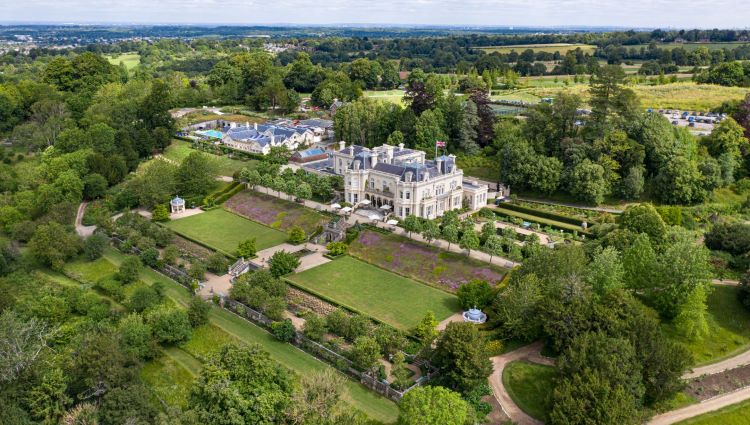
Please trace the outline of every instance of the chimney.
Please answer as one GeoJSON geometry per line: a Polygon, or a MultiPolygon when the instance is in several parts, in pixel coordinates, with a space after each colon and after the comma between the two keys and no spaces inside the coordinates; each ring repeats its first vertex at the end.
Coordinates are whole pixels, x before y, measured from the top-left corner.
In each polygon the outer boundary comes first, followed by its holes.
{"type": "Polygon", "coordinates": [[[352,145],[350,145],[348,149],[349,149],[349,155],[352,155],[352,157],[354,153],[354,149],[352,145]]]}
{"type": "Polygon", "coordinates": [[[258,122],[254,123],[254,129],[257,130],[257,123],[258,122]]]}
{"type": "Polygon", "coordinates": [[[398,145],[399,151],[402,151],[404,148],[404,143],[399,143],[398,145]]]}
{"type": "Polygon", "coordinates": [[[360,169],[360,162],[359,160],[355,160],[353,164],[353,168],[355,171],[360,169]]]}
{"type": "Polygon", "coordinates": [[[270,137],[271,145],[274,146],[275,146],[275,137],[272,133],[270,137]]]}
{"type": "Polygon", "coordinates": [[[371,158],[371,168],[374,168],[376,165],[378,161],[378,155],[376,154],[372,154],[370,158],[371,158]]]}
{"type": "Polygon", "coordinates": [[[249,123],[250,122],[246,121],[246,128],[249,128],[249,123]]]}
{"type": "Polygon", "coordinates": [[[441,157],[437,157],[435,160],[436,166],[438,170],[440,173],[444,173],[444,162],[442,158],[441,157]]]}
{"type": "Polygon", "coordinates": [[[342,151],[344,150],[346,146],[346,142],[342,140],[342,141],[339,142],[339,150],[342,151]]]}

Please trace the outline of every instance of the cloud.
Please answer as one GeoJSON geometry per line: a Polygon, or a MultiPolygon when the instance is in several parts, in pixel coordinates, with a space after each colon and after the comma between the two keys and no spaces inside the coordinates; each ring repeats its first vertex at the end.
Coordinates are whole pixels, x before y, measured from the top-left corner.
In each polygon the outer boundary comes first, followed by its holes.
{"type": "Polygon", "coordinates": [[[310,1],[294,0],[45,0],[0,0],[0,15],[8,20],[38,22],[192,23],[229,24],[262,24],[285,23],[314,24],[353,23],[464,25],[564,26],[577,25],[598,26],[704,28],[742,28],[748,25],[746,19],[750,14],[750,3],[746,0],[715,0],[706,4],[672,0],[537,0],[530,1],[510,0],[325,0],[310,1]]]}

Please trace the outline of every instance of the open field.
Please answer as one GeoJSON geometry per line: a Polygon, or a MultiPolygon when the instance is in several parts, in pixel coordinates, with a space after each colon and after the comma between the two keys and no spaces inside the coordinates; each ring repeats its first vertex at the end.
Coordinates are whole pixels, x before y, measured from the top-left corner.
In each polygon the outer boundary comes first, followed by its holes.
{"type": "Polygon", "coordinates": [[[139,65],[140,63],[140,55],[135,52],[130,53],[124,53],[117,56],[111,55],[107,55],[105,56],[110,63],[114,65],[119,65],[120,62],[124,63],[126,68],[129,70],[139,65]]]}
{"type": "Polygon", "coordinates": [[[309,208],[304,207],[298,204],[255,191],[242,191],[225,202],[225,206],[228,210],[275,229],[287,230],[294,226],[300,226],[309,234],[313,233],[317,227],[328,221],[327,217],[309,208]]]}
{"type": "Polygon", "coordinates": [[[403,105],[404,90],[395,89],[393,90],[367,90],[363,92],[363,96],[377,100],[380,100],[397,104],[403,105]]]}
{"type": "Polygon", "coordinates": [[[287,239],[287,235],[280,231],[259,224],[222,209],[215,209],[203,213],[168,222],[165,225],[179,234],[198,241],[210,247],[232,254],[236,251],[239,243],[248,239],[255,238],[257,250],[262,250],[282,243],[287,239]]]}
{"type": "Polygon", "coordinates": [[[700,341],[689,341],[682,337],[671,327],[666,327],[667,334],[672,338],[684,344],[693,354],[696,365],[700,365],[717,362],[750,348],[750,314],[737,299],[737,288],[728,286],[714,286],[713,290],[708,299],[708,316],[709,334],[700,341]]]}
{"type": "Polygon", "coordinates": [[[366,230],[361,232],[359,236],[350,246],[350,254],[388,270],[393,270],[396,274],[404,275],[444,290],[453,292],[464,283],[474,279],[484,280],[493,285],[502,280],[507,270],[460,254],[449,252],[393,234],[383,234],[366,230]]]}
{"type": "Polygon", "coordinates": [[[503,371],[502,381],[512,400],[525,412],[536,419],[544,420],[551,407],[550,399],[554,386],[554,380],[558,372],[554,367],[536,364],[525,361],[513,361],[508,364],[503,371]]]}
{"type": "Polygon", "coordinates": [[[743,402],[728,406],[719,410],[701,415],[678,423],[677,425],[745,425],[750,423],[750,399],[743,402]]]}
{"type": "MultiPolygon", "coordinates": [[[[246,167],[251,169],[255,168],[260,161],[256,160],[243,160],[233,159],[226,156],[219,156],[203,152],[207,155],[215,160],[217,171],[219,175],[230,176],[246,167]]],[[[175,162],[180,163],[191,153],[197,151],[192,149],[189,142],[178,140],[174,140],[170,146],[165,149],[163,156],[168,159],[175,162]]]]}
{"type": "MultiPolygon", "coordinates": [[[[302,375],[329,370],[333,368],[287,343],[280,341],[269,333],[236,315],[218,307],[212,307],[209,316],[209,322],[222,330],[227,334],[246,344],[258,344],[265,350],[269,352],[274,359],[295,372],[302,375]]],[[[398,414],[396,404],[385,398],[380,396],[354,381],[347,379],[345,383],[345,393],[343,398],[354,407],[363,411],[371,418],[386,423],[394,423],[398,414]]],[[[177,304],[186,308],[191,296],[187,289],[170,279],[150,269],[143,269],[140,276],[141,280],[148,284],[152,284],[158,281],[163,283],[167,297],[177,304]]],[[[126,256],[119,252],[109,248],[105,253],[105,258],[118,266],[126,256]]]]}
{"type": "Polygon", "coordinates": [[[353,309],[405,331],[412,329],[429,311],[433,312],[439,322],[460,310],[457,298],[447,293],[394,274],[351,257],[346,256],[325,264],[287,277],[290,281],[301,288],[353,309]]]}
{"type": "MultiPolygon", "coordinates": [[[[706,47],[710,50],[733,49],[737,47],[750,44],[747,42],[718,42],[700,43],[697,42],[693,43],[669,43],[657,44],[657,47],[661,49],[672,49],[681,47],[688,51],[692,51],[702,47],[706,47]]],[[[641,44],[643,45],[622,46],[628,48],[634,48],[638,49],[643,48],[648,48],[648,44],[641,44]]]]}
{"type": "Polygon", "coordinates": [[[547,52],[551,53],[558,52],[563,55],[570,51],[580,47],[584,53],[593,54],[596,48],[594,45],[559,43],[551,43],[549,44],[536,44],[514,45],[501,46],[479,47],[476,49],[484,50],[487,54],[495,52],[502,54],[507,54],[513,51],[519,54],[528,49],[532,49],[536,52],[547,52]]]}
{"type": "MultiPolygon", "coordinates": [[[[644,108],[657,108],[706,111],[719,106],[726,101],[743,99],[750,92],[748,88],[720,86],[716,85],[698,84],[691,82],[679,82],[674,84],[656,85],[636,85],[629,87],[634,90],[644,108]]],[[[555,97],[559,92],[566,91],[581,96],[586,103],[589,98],[588,85],[581,84],[568,87],[538,88],[527,89],[527,93],[540,97],[555,97]]]]}

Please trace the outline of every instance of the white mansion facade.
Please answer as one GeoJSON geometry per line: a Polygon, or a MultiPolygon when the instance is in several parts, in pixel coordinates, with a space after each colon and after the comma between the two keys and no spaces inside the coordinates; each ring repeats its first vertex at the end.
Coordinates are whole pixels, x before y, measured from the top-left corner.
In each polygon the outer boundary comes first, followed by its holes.
{"type": "Polygon", "coordinates": [[[425,160],[425,152],[404,148],[403,144],[392,146],[386,144],[371,149],[355,145],[346,147],[345,142],[339,142],[339,149],[332,154],[334,174],[345,176],[345,201],[355,205],[367,199],[377,209],[383,205],[390,205],[394,214],[400,218],[410,215],[431,219],[439,217],[448,211],[462,208],[464,204],[473,211],[487,205],[488,186],[473,182],[465,182],[462,170],[456,166],[455,155],[441,156],[433,160],[425,160]]]}

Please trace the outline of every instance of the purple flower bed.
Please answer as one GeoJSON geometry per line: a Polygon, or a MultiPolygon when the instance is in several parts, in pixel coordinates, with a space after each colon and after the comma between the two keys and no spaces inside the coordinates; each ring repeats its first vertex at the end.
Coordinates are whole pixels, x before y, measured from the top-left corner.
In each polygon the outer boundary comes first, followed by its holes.
{"type": "Polygon", "coordinates": [[[494,285],[500,282],[507,271],[502,268],[479,261],[459,254],[447,252],[397,235],[384,235],[369,231],[363,231],[355,241],[351,244],[349,252],[359,258],[400,274],[405,275],[449,291],[454,292],[463,284],[474,279],[484,280],[494,285]]]}
{"type": "Polygon", "coordinates": [[[287,230],[296,225],[300,226],[308,233],[314,232],[318,225],[322,225],[325,221],[325,217],[314,211],[288,201],[283,200],[264,194],[244,190],[226,201],[224,205],[229,210],[252,220],[280,230],[287,230]]]}

